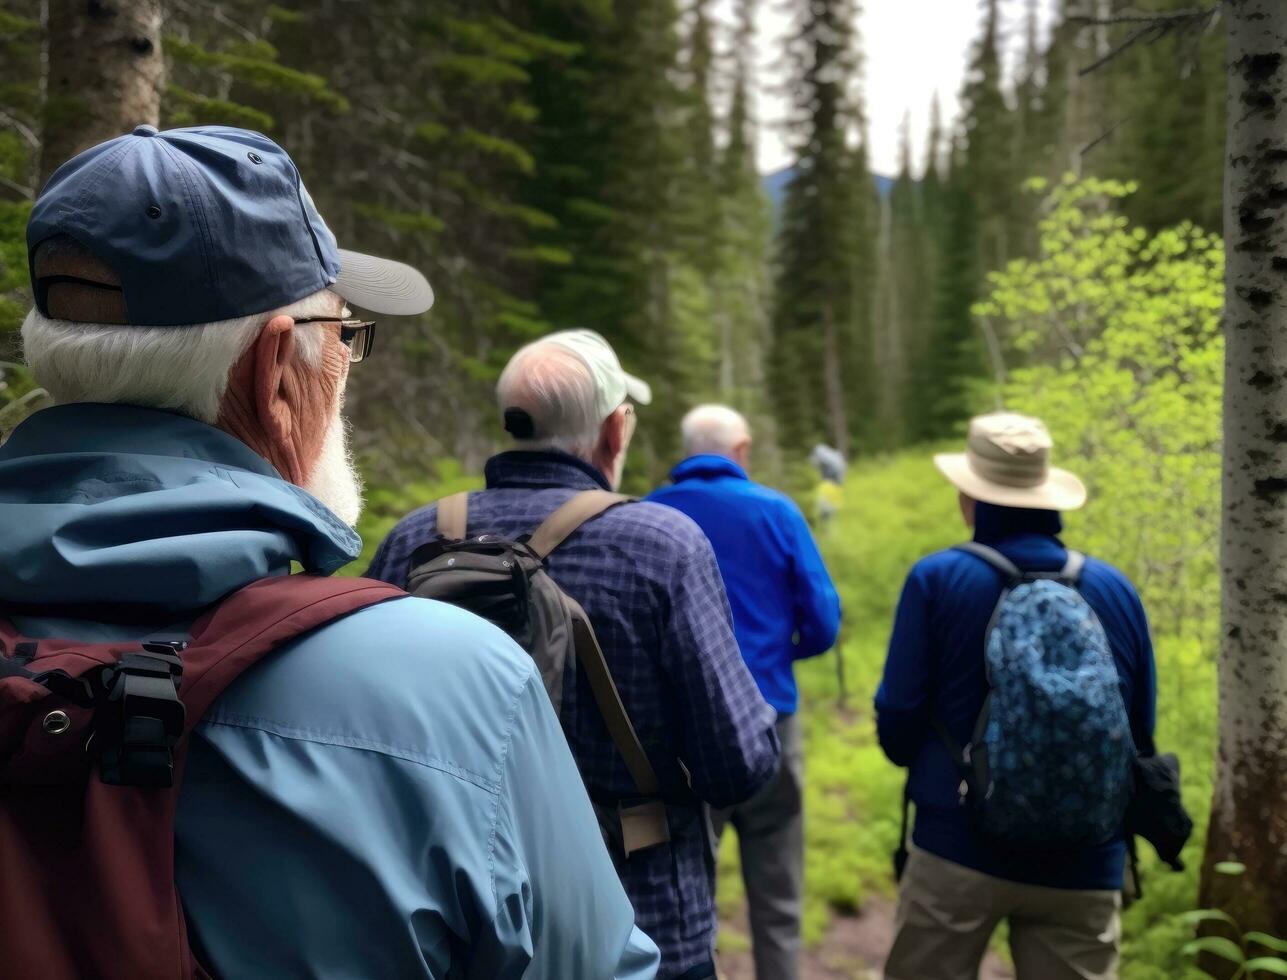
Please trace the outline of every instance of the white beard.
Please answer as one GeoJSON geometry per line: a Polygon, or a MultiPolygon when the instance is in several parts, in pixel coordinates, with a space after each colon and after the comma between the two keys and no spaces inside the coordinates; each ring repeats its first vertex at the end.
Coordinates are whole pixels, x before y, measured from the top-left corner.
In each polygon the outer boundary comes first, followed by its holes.
{"type": "Polygon", "coordinates": [[[326,433],[320,457],[304,488],[349,526],[356,526],[363,508],[363,484],[348,449],[348,424],[337,409],[326,433]]]}

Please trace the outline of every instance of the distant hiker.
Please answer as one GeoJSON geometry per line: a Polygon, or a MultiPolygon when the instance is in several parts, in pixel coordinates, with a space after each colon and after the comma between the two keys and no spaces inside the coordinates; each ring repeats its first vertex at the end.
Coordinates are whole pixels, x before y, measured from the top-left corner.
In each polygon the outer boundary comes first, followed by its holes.
{"type": "Polygon", "coordinates": [[[650,387],[625,372],[607,341],[590,330],[570,330],[549,335],[516,352],[497,385],[499,407],[516,447],[486,463],[487,489],[421,509],[403,520],[380,547],[368,574],[444,597],[454,569],[461,577],[460,599],[469,600],[470,579],[493,581],[496,619],[514,630],[508,589],[494,582],[494,558],[500,556],[531,584],[530,564],[543,560],[554,583],[586,613],[634,732],[605,720],[602,694],[578,652],[548,685],[560,701],[562,721],[639,922],[662,949],[661,977],[712,978],[716,927],[714,869],[704,803],[725,808],[751,797],[775,775],[779,750],[772,711],[761,696],[739,655],[719,570],[707,539],[693,522],[673,509],[606,496],[618,486],[636,420],[634,403],[649,404],[650,387]],[[661,784],[661,800],[640,802],[638,764],[629,751],[635,735],[647,754],[643,764],[661,784]],[[655,814],[664,807],[669,839],[658,842],[650,829],[632,843],[638,825],[626,816],[655,814]]]}
{"type": "Polygon", "coordinates": [[[1053,441],[1040,420],[999,412],[970,422],[966,453],[936,455],[935,464],[958,490],[963,519],[974,531],[973,542],[925,557],[911,570],[899,604],[876,708],[880,742],[891,762],[910,768],[908,793],[916,808],[914,845],[902,874],[896,936],[884,975],[891,980],[973,980],[997,923],[1007,919],[1013,960],[1020,980],[1116,978],[1125,849],[1121,823],[1129,799],[1135,747],[1150,747],[1155,715],[1154,662],[1146,614],[1134,588],[1116,568],[1064,548],[1059,511],[1081,508],[1087,493],[1075,475],[1048,465],[1053,441]]]}
{"type": "Polygon", "coordinates": [[[843,485],[848,465],[840,451],[820,442],[814,447],[809,460],[818,471],[820,479],[815,491],[814,504],[815,525],[821,535],[829,535],[835,519],[843,504],[843,485]]]}
{"type": "Polygon", "coordinates": [[[833,483],[840,484],[844,482],[847,469],[847,464],[841,452],[834,448],[823,443],[817,443],[810,455],[810,461],[818,471],[822,478],[833,483]]]}
{"type": "Polygon", "coordinates": [[[653,978],[659,953],[637,928],[537,670],[519,647],[481,619],[368,580],[325,578],[359,554],[360,487],[345,446],[341,405],[350,367],[370,354],[374,324],[351,318],[345,302],[388,314],[421,314],[433,301],[425,278],[405,265],[338,249],[284,150],[258,133],[219,127],[165,131],[146,126],[82,153],[57,171],[34,204],[27,232],[36,305],[22,328],[30,368],[59,404],[33,415],[0,450],[0,912],[8,923],[0,960],[6,977],[193,977],[192,955],[219,977],[608,977],[653,978]]]}
{"type": "Polygon", "coordinates": [[[650,499],[678,509],[692,518],[711,540],[730,599],[735,630],[742,655],[766,699],[778,712],[778,730],[783,748],[783,763],[776,779],[749,801],[715,815],[718,832],[730,821],[737,831],[748,902],[757,979],[768,980],[798,977],[803,866],[803,755],[793,662],[825,652],[835,644],[840,620],[839,599],[801,511],[788,497],[748,479],[752,435],[743,416],[720,404],[693,408],[682,421],[683,445],[687,458],[672,470],[673,483],[654,492],[650,499]]]}

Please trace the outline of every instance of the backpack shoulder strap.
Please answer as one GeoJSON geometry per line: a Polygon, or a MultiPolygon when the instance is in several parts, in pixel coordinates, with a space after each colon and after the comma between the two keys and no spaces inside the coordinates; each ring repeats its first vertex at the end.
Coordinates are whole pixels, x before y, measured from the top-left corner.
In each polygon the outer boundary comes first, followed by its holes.
{"type": "Polygon", "coordinates": [[[627,713],[605,659],[602,649],[583,609],[568,596],[567,601],[572,614],[573,636],[578,663],[585,672],[597,707],[605,723],[614,744],[622,756],[640,797],[656,797],[660,792],[660,782],[627,713]]]}
{"type": "Polygon", "coordinates": [[[193,624],[191,642],[182,655],[183,673],[180,695],[186,709],[185,733],[192,730],[219,694],[246,669],[285,643],[361,609],[407,595],[402,589],[369,579],[329,577],[301,574],[262,579],[230,596],[193,624]]]}
{"type": "Polygon", "coordinates": [[[1079,583],[1086,560],[1086,555],[1069,549],[1066,562],[1059,574],[1059,579],[1075,585],[1079,583]]]}
{"type": "Polygon", "coordinates": [[[465,539],[467,532],[468,506],[468,492],[461,492],[442,499],[437,503],[437,531],[442,538],[452,541],[459,541],[465,539]]]}
{"type": "Polygon", "coordinates": [[[585,523],[616,505],[631,501],[636,498],[603,490],[587,490],[576,494],[557,509],[533,532],[528,542],[529,547],[536,556],[543,561],[575,531],[585,523]]]}
{"type": "Polygon", "coordinates": [[[984,561],[1011,580],[1018,580],[1024,578],[1024,572],[1004,555],[995,549],[975,541],[968,541],[955,546],[954,550],[973,555],[984,561]]]}

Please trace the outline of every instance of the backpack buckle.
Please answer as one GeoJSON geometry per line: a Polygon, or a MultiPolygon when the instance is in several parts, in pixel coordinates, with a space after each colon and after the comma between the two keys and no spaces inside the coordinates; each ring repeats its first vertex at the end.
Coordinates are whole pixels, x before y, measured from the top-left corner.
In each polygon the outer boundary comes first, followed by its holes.
{"type": "Polygon", "coordinates": [[[183,669],[179,654],[187,643],[144,643],[142,652],[125,654],[119,662],[105,670],[102,676],[104,695],[95,713],[93,735],[97,739],[100,765],[100,778],[104,784],[164,788],[173,786],[173,748],[184,729],[186,710],[178,695],[183,669]]]}

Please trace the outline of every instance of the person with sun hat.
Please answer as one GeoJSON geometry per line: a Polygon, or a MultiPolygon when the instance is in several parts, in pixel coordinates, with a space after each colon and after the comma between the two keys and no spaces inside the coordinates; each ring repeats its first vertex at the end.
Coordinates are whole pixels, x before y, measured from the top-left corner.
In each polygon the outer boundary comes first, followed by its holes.
{"type": "Polygon", "coordinates": [[[911,569],[899,602],[883,676],[875,701],[879,741],[890,760],[909,769],[906,799],[916,807],[910,854],[901,846],[895,861],[901,875],[896,937],[885,971],[886,980],[973,980],[997,924],[1006,919],[1017,976],[1023,980],[1116,977],[1126,845],[1115,794],[1130,794],[1129,781],[1118,778],[1137,752],[1150,754],[1155,713],[1155,670],[1147,618],[1136,590],[1120,570],[1067,549],[1061,540],[1062,512],[1082,508],[1088,493],[1078,476],[1050,464],[1053,440],[1041,420],[1012,413],[992,413],[971,420],[964,452],[939,454],[933,462],[956,490],[971,542],[924,557],[911,569]],[[1108,813],[1098,832],[1076,839],[1062,833],[1068,810],[1108,813]],[[1031,699],[1005,715],[1006,700],[1031,679],[1056,680],[1049,700],[1031,699]],[[1006,814],[996,808],[1014,785],[1001,782],[1008,767],[1036,785],[1006,814]],[[1034,840],[994,833],[996,825],[1018,813],[1027,818],[1034,840]],[[1066,801],[1043,812],[1022,814],[1023,805],[1041,798],[1066,801]],[[997,741],[1014,718],[1023,720],[1010,744],[997,741]]]}

